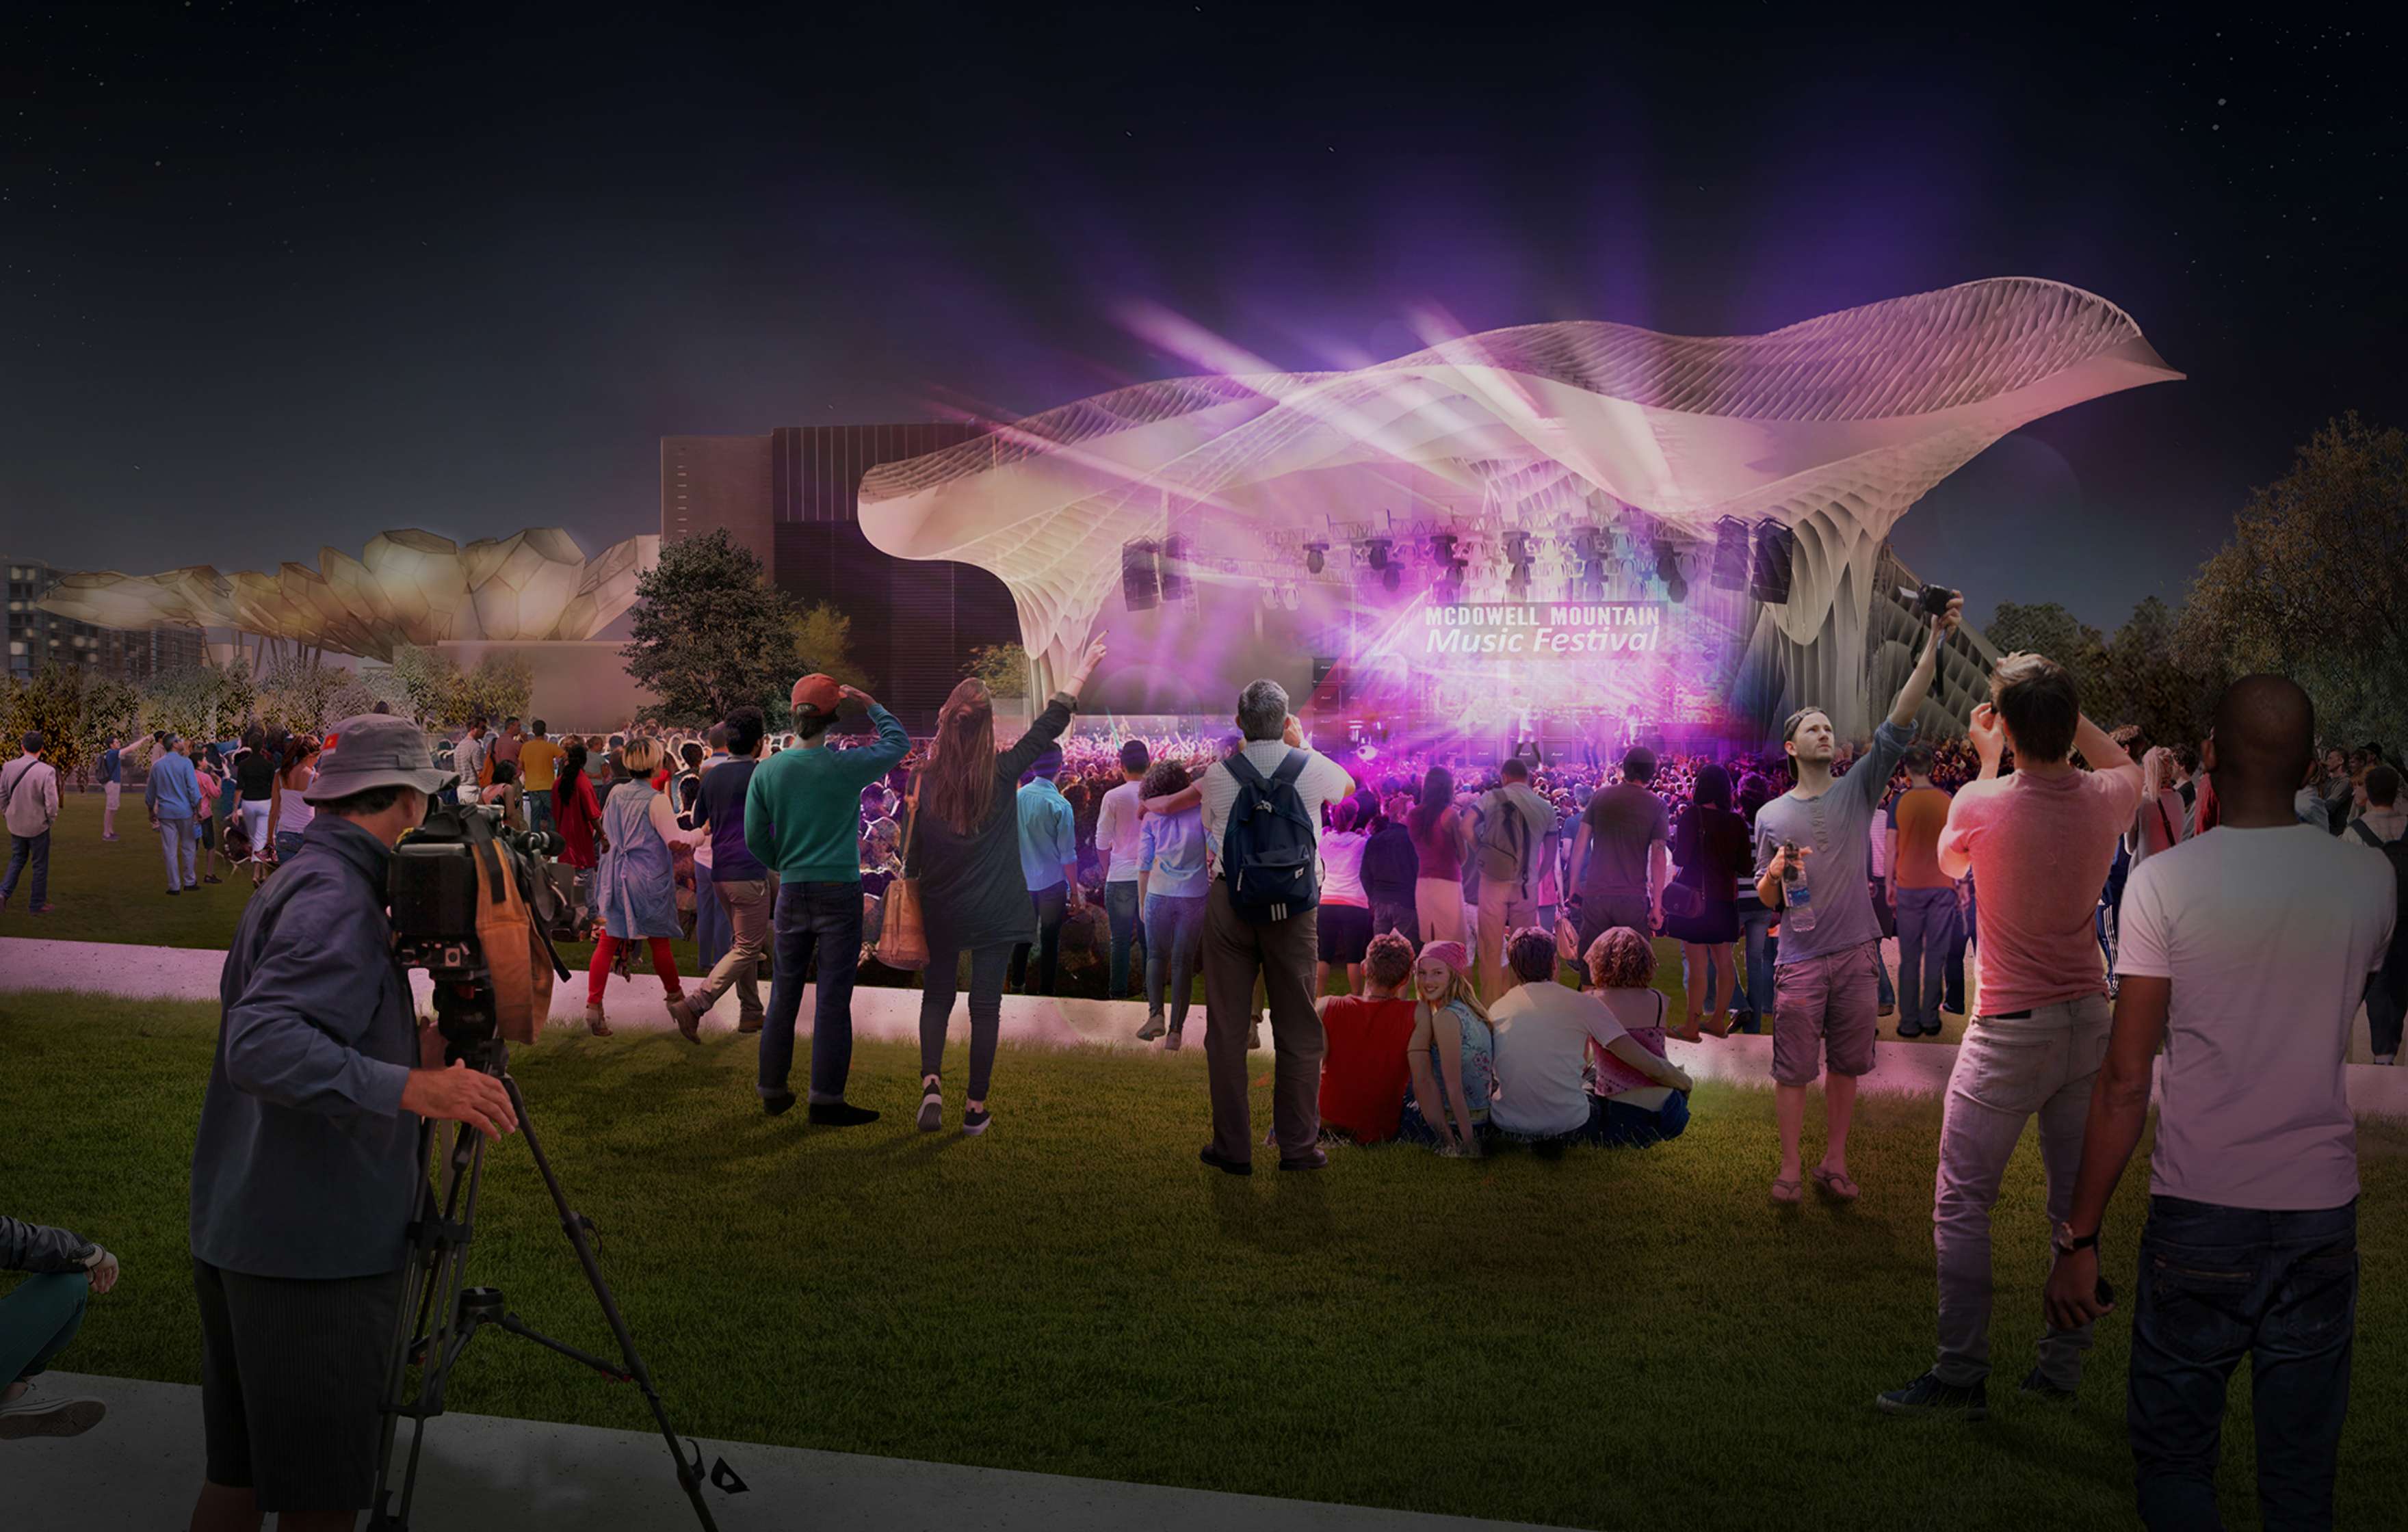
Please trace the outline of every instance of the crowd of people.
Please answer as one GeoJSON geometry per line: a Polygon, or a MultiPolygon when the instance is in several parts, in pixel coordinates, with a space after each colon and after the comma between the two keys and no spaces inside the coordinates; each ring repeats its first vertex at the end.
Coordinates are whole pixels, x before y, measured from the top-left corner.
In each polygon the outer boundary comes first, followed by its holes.
{"type": "MultiPolygon", "coordinates": [[[[2258,1442],[2259,1495],[2269,1524],[2328,1525],[2354,1324],[2357,1166],[2343,1061],[2362,1003],[2381,1063],[2396,1058],[2408,975],[2396,918],[2408,861],[2399,770],[2372,751],[2315,753],[2309,699],[2277,676],[2235,682],[2198,748],[2093,723],[2068,671],[2042,655],[2005,656],[1963,742],[1919,744],[1914,724],[1961,602],[1942,615],[1870,739],[1847,751],[1818,707],[1787,718],[1777,762],[1626,754],[1613,771],[1510,757],[1490,767],[1314,750],[1277,682],[1244,687],[1228,739],[1070,739],[1099,638],[1018,739],[1000,744],[987,688],[963,681],[919,746],[876,700],[822,675],[796,682],[786,736],[746,708],[695,736],[643,725],[600,737],[482,722],[431,750],[414,725],[384,716],[349,719],[325,740],[154,741],[145,794],[175,888],[191,888],[194,846],[280,870],[251,902],[227,961],[223,1028],[194,1156],[192,1215],[211,1471],[194,1525],[232,1525],[258,1509],[362,1504],[408,1213],[424,1169],[414,1134],[421,1119],[508,1134],[513,1107],[497,1080],[444,1061],[392,959],[381,895],[391,850],[446,796],[557,837],[563,885],[594,924],[586,1025],[604,1036],[607,978],[642,943],[684,1037],[734,988],[765,1112],[847,1129],[880,1118],[850,1099],[853,985],[867,949],[922,971],[919,1130],[946,1125],[945,1049],[958,999],[969,1020],[958,1130],[991,1131],[1004,990],[1052,991],[1065,920],[1099,908],[1111,994],[1145,1001],[1140,1038],[1182,1047],[1198,976],[1211,1133],[1199,1162],[1232,1176],[1256,1168],[1249,1055],[1268,1027],[1277,1167],[1318,1171],[1334,1145],[1403,1141],[1448,1158],[1665,1144],[1688,1125],[1693,1084],[1669,1045],[1770,1024],[1774,1205],[1857,1200],[1848,1134],[1892,986],[1883,943],[1897,938],[1899,1034],[1937,1033],[1943,1009],[1967,1013],[1944,1099],[1933,1201],[1938,1349],[1930,1369],[1872,1401],[1884,1413],[1981,1418],[1989,1409],[1992,1210],[2025,1124],[2037,1122],[2055,1262],[2024,1396],[2039,1407],[2076,1397],[2094,1324],[2116,1301],[2097,1273],[2109,1205],[2162,1084],[2126,1391],[2142,1512],[2152,1526],[2214,1525],[2214,1468],[2229,1377],[2249,1356],[2259,1407],[2287,1423],[2258,1442]],[[1655,981],[1661,938],[1687,968],[1680,1016],[1655,981]],[[805,985],[815,1003],[805,1094],[790,1080],[805,985]],[[705,951],[691,991],[668,944],[691,921],[705,951]],[[857,706],[873,733],[845,740],[834,724],[857,706]],[[1806,1119],[1819,1093],[1823,1140],[1810,1159],[1806,1119]]],[[[0,1437],[84,1429],[97,1407],[31,1392],[116,1264],[74,1234],[0,1222],[0,1260],[54,1275],[0,1301],[0,1437]]],[[[13,843],[48,833],[57,796],[36,736],[0,778],[13,843]]]]}

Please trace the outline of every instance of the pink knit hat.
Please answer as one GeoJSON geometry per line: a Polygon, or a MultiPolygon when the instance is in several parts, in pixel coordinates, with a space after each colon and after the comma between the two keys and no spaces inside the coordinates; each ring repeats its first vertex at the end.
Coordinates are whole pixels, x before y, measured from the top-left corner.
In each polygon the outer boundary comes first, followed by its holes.
{"type": "Polygon", "coordinates": [[[1470,968],[1470,957],[1464,944],[1455,940],[1442,940],[1429,943],[1421,949],[1420,958],[1437,957],[1456,973],[1468,976],[1470,968]]]}

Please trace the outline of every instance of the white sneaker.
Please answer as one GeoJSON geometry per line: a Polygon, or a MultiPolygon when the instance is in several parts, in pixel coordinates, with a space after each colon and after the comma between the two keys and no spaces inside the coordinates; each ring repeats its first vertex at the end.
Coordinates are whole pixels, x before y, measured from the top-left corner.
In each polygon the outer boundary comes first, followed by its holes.
{"type": "Polygon", "coordinates": [[[29,1381],[25,1393],[14,1400],[0,1404],[0,1440],[40,1437],[65,1438],[78,1436],[96,1425],[107,1413],[105,1402],[90,1397],[64,1398],[45,1395],[38,1381],[29,1381]]]}

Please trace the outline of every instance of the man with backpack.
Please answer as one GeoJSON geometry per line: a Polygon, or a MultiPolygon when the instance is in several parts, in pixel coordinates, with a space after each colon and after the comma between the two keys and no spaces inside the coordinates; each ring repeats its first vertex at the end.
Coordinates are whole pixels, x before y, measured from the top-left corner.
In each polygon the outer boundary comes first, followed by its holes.
{"type": "Polygon", "coordinates": [[[1303,746],[1301,728],[1280,684],[1261,679],[1242,691],[1236,718],[1245,743],[1201,777],[1202,819],[1215,873],[1207,898],[1202,956],[1207,1003],[1205,1048],[1213,1124],[1213,1140],[1199,1153],[1203,1163],[1234,1175],[1252,1173],[1252,1141],[1246,1038],[1257,974],[1268,995],[1274,1050],[1274,1123],[1283,1169],[1319,1169],[1327,1158],[1317,1147],[1319,1073],[1326,1044],[1312,990],[1318,946],[1316,909],[1322,879],[1318,837],[1324,805],[1354,792],[1353,780],[1337,763],[1303,746]]]}
{"type": "Polygon", "coordinates": [[[1550,852],[1556,822],[1554,809],[1529,786],[1527,763],[1518,755],[1502,763],[1499,785],[1479,800],[1474,842],[1481,878],[1476,923],[1483,1005],[1493,1005],[1515,983],[1504,962],[1507,933],[1537,924],[1537,891],[1541,865],[1550,852]]]}
{"type": "Polygon", "coordinates": [[[0,874],[0,909],[4,909],[14,891],[22,870],[31,864],[30,912],[38,916],[52,909],[48,897],[48,873],[51,829],[62,807],[55,769],[43,759],[44,737],[37,731],[29,731],[22,737],[22,754],[0,770],[0,817],[7,821],[10,848],[5,874],[0,874]]]}

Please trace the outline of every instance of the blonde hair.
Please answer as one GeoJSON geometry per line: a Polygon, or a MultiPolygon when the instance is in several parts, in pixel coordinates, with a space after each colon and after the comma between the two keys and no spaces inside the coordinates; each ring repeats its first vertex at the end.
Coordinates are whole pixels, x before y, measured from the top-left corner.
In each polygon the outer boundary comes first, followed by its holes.
{"type": "MultiPolygon", "coordinates": [[[[1426,1002],[1434,1011],[1459,1002],[1483,1023],[1493,1026],[1493,1020],[1481,999],[1471,977],[1463,970],[1449,966],[1449,986],[1447,992],[1436,1000],[1426,1002]]],[[[1415,997],[1420,998],[1417,986],[1415,997]]]]}
{"type": "Polygon", "coordinates": [[[622,760],[632,777],[648,778],[661,766],[664,750],[658,741],[647,736],[629,740],[622,749],[622,760]]]}

